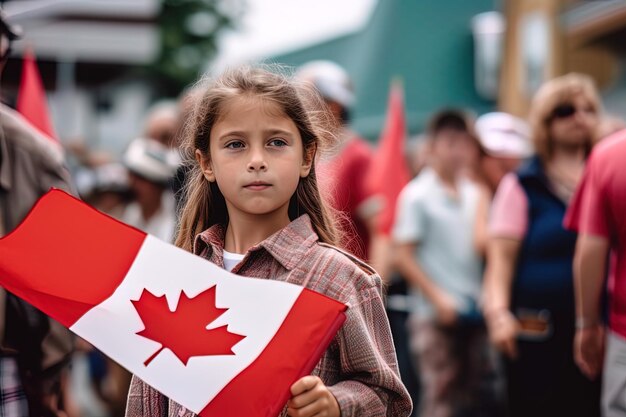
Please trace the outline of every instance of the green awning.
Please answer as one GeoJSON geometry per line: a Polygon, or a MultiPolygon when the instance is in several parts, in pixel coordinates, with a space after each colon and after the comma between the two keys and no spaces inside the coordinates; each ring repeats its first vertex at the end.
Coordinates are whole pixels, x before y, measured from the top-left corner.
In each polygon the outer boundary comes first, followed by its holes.
{"type": "Polygon", "coordinates": [[[422,130],[429,116],[441,107],[450,106],[466,108],[480,114],[494,109],[495,103],[481,99],[474,89],[473,44],[470,23],[472,17],[479,13],[494,10],[494,2],[490,0],[379,0],[369,23],[362,31],[271,58],[266,61],[298,66],[313,59],[327,59],[339,63],[352,75],[356,91],[357,102],[353,111],[353,127],[364,136],[373,140],[377,138],[384,122],[389,86],[392,78],[400,78],[404,83],[409,128],[412,134],[422,130]]]}

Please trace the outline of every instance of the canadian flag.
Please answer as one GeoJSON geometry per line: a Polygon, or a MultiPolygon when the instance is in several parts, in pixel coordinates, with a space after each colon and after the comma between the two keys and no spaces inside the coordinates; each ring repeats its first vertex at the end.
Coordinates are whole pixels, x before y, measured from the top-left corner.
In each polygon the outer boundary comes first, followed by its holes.
{"type": "Polygon", "coordinates": [[[168,397],[202,416],[276,416],[290,397],[289,388],[299,378],[310,373],[345,319],[346,305],[299,286],[265,279],[255,279],[234,275],[203,259],[164,242],[102,214],[60,190],[52,190],[38,201],[22,224],[14,231],[0,240],[0,285],[59,321],[168,397]]]}

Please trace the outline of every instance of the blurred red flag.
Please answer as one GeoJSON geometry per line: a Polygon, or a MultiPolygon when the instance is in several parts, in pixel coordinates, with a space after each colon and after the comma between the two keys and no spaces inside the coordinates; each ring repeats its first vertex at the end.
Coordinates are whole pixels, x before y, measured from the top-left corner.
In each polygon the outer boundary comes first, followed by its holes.
{"type": "Polygon", "coordinates": [[[50,117],[47,104],[46,96],[41,77],[36,63],[34,54],[31,48],[27,48],[24,53],[21,80],[17,101],[17,110],[32,124],[52,140],[58,142],[50,117]]]}
{"type": "Polygon", "coordinates": [[[390,235],[395,217],[395,207],[397,198],[400,192],[410,179],[410,173],[404,155],[404,145],[407,134],[404,105],[404,97],[402,84],[396,81],[392,83],[389,98],[387,114],[384,129],[380,138],[377,151],[369,173],[369,185],[374,193],[383,197],[385,202],[379,220],[379,231],[385,235],[390,235]]]}

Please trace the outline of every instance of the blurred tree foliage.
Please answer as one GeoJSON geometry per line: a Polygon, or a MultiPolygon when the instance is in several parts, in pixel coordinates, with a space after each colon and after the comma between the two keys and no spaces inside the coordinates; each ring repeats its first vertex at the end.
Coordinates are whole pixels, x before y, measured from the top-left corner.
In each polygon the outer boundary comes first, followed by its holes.
{"type": "Polygon", "coordinates": [[[158,22],[161,30],[161,50],[159,56],[150,69],[157,78],[157,87],[161,93],[171,96],[177,95],[187,86],[196,80],[217,52],[217,35],[220,30],[227,28],[232,28],[242,11],[242,1],[230,0],[161,0],[162,7],[158,22]]]}

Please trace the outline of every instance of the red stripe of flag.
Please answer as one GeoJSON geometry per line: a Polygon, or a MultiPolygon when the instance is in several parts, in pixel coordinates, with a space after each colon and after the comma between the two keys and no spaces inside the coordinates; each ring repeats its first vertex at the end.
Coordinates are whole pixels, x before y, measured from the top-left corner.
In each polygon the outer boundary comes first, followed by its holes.
{"type": "Polygon", "coordinates": [[[15,230],[0,240],[0,259],[11,259],[10,263],[0,262],[0,283],[4,288],[34,305],[69,328],[85,313],[111,295],[123,280],[131,266],[145,238],[145,234],[99,212],[76,199],[77,204],[68,206],[68,199],[75,199],[64,192],[54,189],[36,203],[24,222],[15,230]]]}

